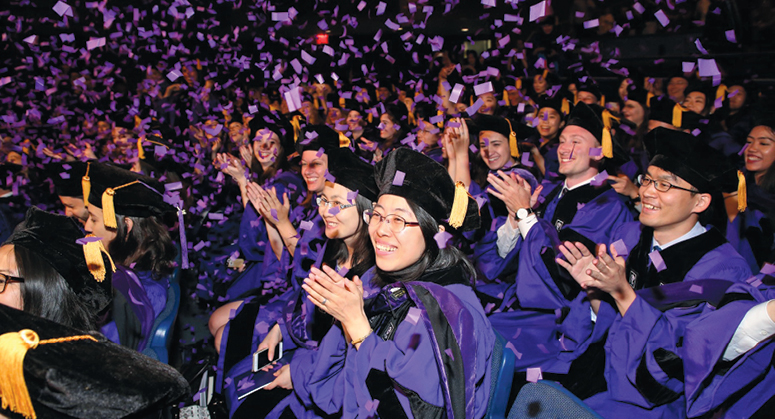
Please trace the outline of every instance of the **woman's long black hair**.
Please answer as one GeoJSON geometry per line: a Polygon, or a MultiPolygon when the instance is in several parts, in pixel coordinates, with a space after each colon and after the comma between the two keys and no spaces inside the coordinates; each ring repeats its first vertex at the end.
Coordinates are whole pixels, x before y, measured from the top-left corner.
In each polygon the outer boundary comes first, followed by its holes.
{"type": "Polygon", "coordinates": [[[33,252],[21,246],[14,246],[14,252],[19,274],[25,281],[21,285],[21,295],[24,311],[76,329],[87,331],[96,329],[96,319],[86,308],[64,278],[48,263],[33,252]]]}
{"type": "Polygon", "coordinates": [[[160,279],[171,274],[174,268],[173,263],[177,253],[177,249],[173,243],[168,229],[156,216],[144,217],[128,217],[116,216],[117,226],[116,231],[117,235],[109,244],[108,251],[116,264],[127,267],[133,266],[137,271],[150,270],[153,274],[154,279],[160,279]],[[126,218],[130,218],[134,224],[130,232],[127,228],[126,218]]]}
{"type": "Polygon", "coordinates": [[[450,227],[435,219],[421,207],[411,201],[407,200],[409,206],[417,218],[425,243],[425,248],[419,260],[410,266],[395,272],[387,272],[377,268],[372,284],[380,287],[397,282],[409,282],[419,280],[427,272],[431,272],[459,265],[464,269],[466,275],[472,279],[475,275],[475,269],[473,265],[458,248],[452,245],[452,241],[444,248],[440,249],[434,237],[439,231],[439,225],[445,225],[446,231],[452,233],[454,238],[455,233],[450,227]]]}

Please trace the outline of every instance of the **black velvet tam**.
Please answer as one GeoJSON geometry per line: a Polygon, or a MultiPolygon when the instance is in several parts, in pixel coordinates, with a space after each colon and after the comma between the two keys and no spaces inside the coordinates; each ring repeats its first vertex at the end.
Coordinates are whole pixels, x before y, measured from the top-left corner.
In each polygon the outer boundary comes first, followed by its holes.
{"type": "MultiPolygon", "coordinates": [[[[544,95],[537,100],[537,108],[539,111],[544,108],[554,109],[563,119],[567,116],[562,112],[563,99],[558,93],[556,96],[552,97],[544,95]]],[[[573,107],[570,104],[569,102],[569,107],[573,107]]],[[[535,117],[538,118],[538,116],[535,117]]]]}
{"type": "Polygon", "coordinates": [[[374,177],[374,168],[370,164],[363,161],[348,148],[339,148],[329,153],[328,168],[329,173],[335,178],[334,182],[339,184],[353,191],[358,191],[360,195],[373,202],[377,201],[379,192],[376,185],[374,177]]]}
{"type": "Polygon", "coordinates": [[[509,121],[505,118],[498,116],[482,114],[476,114],[473,120],[474,122],[472,129],[475,133],[479,133],[482,131],[490,131],[498,133],[504,136],[509,141],[512,130],[517,134],[518,124],[513,121],[509,121]]]}
{"type": "Polygon", "coordinates": [[[16,228],[5,244],[12,244],[17,247],[23,247],[36,255],[60,274],[90,312],[95,316],[108,306],[112,300],[112,271],[110,262],[107,256],[102,254],[106,272],[105,280],[98,282],[90,272],[85,259],[83,246],[75,241],[84,238],[84,234],[76,222],[69,217],[53,214],[34,207],[30,207],[23,222],[16,228]]]}
{"type": "Polygon", "coordinates": [[[706,144],[703,140],[684,132],[658,127],[648,133],[644,139],[646,147],[652,159],[650,164],[672,173],[688,182],[702,193],[710,193],[716,191],[733,191],[737,189],[738,182],[736,169],[722,153],[706,144]]]}
{"type": "MultiPolygon", "coordinates": [[[[421,207],[433,217],[437,222],[445,222],[449,219],[453,204],[455,193],[455,185],[445,168],[434,160],[416,151],[405,148],[398,148],[390,153],[375,166],[375,179],[380,195],[390,194],[402,197],[421,207]]],[[[463,231],[472,230],[478,228],[481,222],[478,205],[469,194],[467,198],[468,203],[464,223],[459,229],[463,231]]]]}
{"type": "Polygon", "coordinates": [[[46,174],[52,181],[54,185],[56,194],[60,196],[71,197],[83,197],[82,178],[86,173],[87,166],[86,162],[75,161],[71,162],[53,163],[46,165],[45,170],[46,174]]]}
{"type": "MultiPolygon", "coordinates": [[[[23,365],[24,377],[35,412],[39,419],[58,418],[122,418],[138,412],[148,412],[165,404],[174,402],[189,391],[188,383],[175,369],[139,353],[108,341],[99,333],[91,332],[98,342],[87,340],[43,344],[27,351],[23,365]]],[[[80,331],[0,304],[0,334],[14,333],[27,328],[36,332],[42,340],[85,335],[80,331]]],[[[7,352],[0,352],[0,365],[8,365],[7,352]]]]}
{"type": "Polygon", "coordinates": [[[588,105],[583,102],[578,102],[574,107],[571,113],[568,115],[567,126],[575,125],[585,129],[591,133],[596,138],[598,142],[602,144],[602,135],[604,126],[601,115],[602,115],[603,108],[598,105],[588,105]]]}
{"type": "MultiPolygon", "coordinates": [[[[649,96],[650,92],[645,89],[644,88],[633,83],[630,83],[627,88],[626,100],[632,100],[638,102],[644,108],[650,107],[650,103],[649,96]]],[[[653,95],[651,100],[655,100],[653,95]]]]}
{"type": "Polygon", "coordinates": [[[580,92],[584,91],[592,94],[596,97],[598,101],[602,98],[602,93],[599,87],[595,82],[588,78],[586,82],[580,83],[577,86],[577,90],[580,92]]]}
{"type": "MultiPolygon", "coordinates": [[[[653,97],[650,102],[650,112],[649,119],[673,125],[673,113],[676,102],[666,96],[661,96],[659,97],[653,97]]],[[[693,129],[701,127],[701,116],[693,112],[686,110],[688,111],[682,111],[681,118],[681,124],[676,128],[693,130],[693,129]]]]}
{"type": "Polygon", "coordinates": [[[139,217],[162,216],[166,213],[174,211],[174,207],[168,204],[164,200],[165,187],[162,183],[153,178],[135,173],[124,169],[109,165],[92,163],[90,171],[91,185],[91,191],[88,203],[102,209],[102,194],[109,188],[115,188],[115,194],[113,198],[115,213],[125,216],[139,217]],[[138,180],[138,183],[116,189],[118,187],[138,180]]]}
{"type": "Polygon", "coordinates": [[[322,125],[308,125],[302,130],[302,134],[296,142],[296,151],[300,154],[308,150],[318,150],[322,148],[324,153],[328,154],[332,151],[340,147],[339,135],[336,131],[329,127],[321,124],[322,125]]]}

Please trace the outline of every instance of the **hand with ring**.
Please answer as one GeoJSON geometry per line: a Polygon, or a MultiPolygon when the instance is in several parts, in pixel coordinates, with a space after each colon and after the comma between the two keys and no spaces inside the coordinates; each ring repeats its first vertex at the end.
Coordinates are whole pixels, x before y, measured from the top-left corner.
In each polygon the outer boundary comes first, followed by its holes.
{"type": "Polygon", "coordinates": [[[363,285],[357,275],[352,281],[339,275],[335,270],[327,266],[323,266],[322,270],[312,267],[308,278],[304,280],[302,287],[308,294],[307,298],[319,308],[341,322],[345,332],[351,336],[364,336],[371,329],[364,309],[363,292],[363,285]]]}

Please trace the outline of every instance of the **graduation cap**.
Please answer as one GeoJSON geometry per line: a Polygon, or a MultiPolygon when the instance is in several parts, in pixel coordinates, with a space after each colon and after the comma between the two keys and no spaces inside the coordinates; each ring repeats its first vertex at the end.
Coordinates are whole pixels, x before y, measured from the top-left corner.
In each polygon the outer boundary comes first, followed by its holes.
{"type": "Polygon", "coordinates": [[[315,125],[310,125],[305,126],[298,140],[295,145],[296,150],[300,154],[308,150],[318,150],[322,148],[327,155],[332,151],[340,148],[339,133],[331,128],[323,124],[315,125]]]}
{"type": "Polygon", "coordinates": [[[619,118],[615,117],[606,109],[594,104],[588,105],[582,102],[578,102],[568,116],[566,127],[574,125],[583,128],[592,134],[600,143],[602,147],[602,153],[605,158],[610,159],[616,164],[616,162],[624,163],[627,159],[626,151],[617,146],[619,144],[612,140],[611,133],[612,128],[616,128],[618,124],[619,118]]]}
{"type": "Polygon", "coordinates": [[[666,96],[653,97],[650,101],[650,112],[649,119],[669,124],[681,129],[688,129],[690,130],[701,127],[701,116],[689,110],[666,96]]]}
{"type": "Polygon", "coordinates": [[[86,162],[75,161],[73,162],[60,162],[47,164],[44,169],[47,177],[51,179],[54,185],[56,195],[68,197],[83,197],[84,195],[82,179],[85,175],[88,166],[86,162]]]}
{"type": "Polygon", "coordinates": [[[102,209],[104,225],[109,228],[116,228],[116,214],[127,216],[143,218],[153,216],[163,217],[164,214],[174,211],[173,207],[164,201],[163,196],[165,189],[164,185],[156,179],[110,165],[91,163],[91,192],[89,198],[90,204],[102,209]]]}
{"type": "Polygon", "coordinates": [[[470,132],[478,134],[484,131],[492,131],[503,135],[509,142],[510,153],[512,157],[519,158],[520,156],[518,146],[518,132],[520,125],[516,122],[514,122],[509,119],[494,115],[476,114],[472,124],[468,127],[470,132]]]}
{"type": "Polygon", "coordinates": [[[647,150],[652,158],[650,164],[669,172],[683,179],[694,187],[701,193],[724,192],[738,191],[738,211],[744,211],[747,206],[745,178],[722,152],[711,147],[703,140],[688,133],[658,126],[648,133],[644,139],[647,150]]]}
{"type": "Polygon", "coordinates": [[[377,201],[378,197],[378,192],[374,177],[374,168],[371,164],[367,163],[362,160],[348,148],[339,148],[328,154],[328,171],[335,178],[334,182],[339,184],[353,191],[358,191],[358,194],[373,202],[377,201]]]}
{"type": "Polygon", "coordinates": [[[0,373],[0,395],[3,413],[13,412],[29,419],[42,419],[68,417],[77,418],[122,418],[138,412],[146,412],[172,402],[189,392],[188,382],[173,368],[139,353],[111,342],[98,333],[89,334],[22,311],[0,305],[0,373]]]}
{"type": "Polygon", "coordinates": [[[638,86],[634,83],[630,83],[627,88],[627,92],[625,100],[632,100],[638,102],[644,109],[651,107],[651,101],[654,96],[654,94],[640,86],[638,86]]]}
{"type": "Polygon", "coordinates": [[[587,92],[592,94],[599,100],[600,106],[604,106],[605,102],[605,98],[600,89],[598,85],[592,79],[588,77],[585,82],[580,82],[577,86],[577,92],[587,92]]]}
{"type": "Polygon", "coordinates": [[[4,244],[11,244],[18,247],[22,247],[33,253],[47,263],[63,277],[85,307],[95,316],[108,306],[112,300],[112,272],[116,271],[112,260],[98,238],[91,236],[85,238],[81,228],[69,217],[53,214],[30,206],[23,222],[18,226],[4,244]]]}
{"type": "Polygon", "coordinates": [[[539,111],[544,108],[549,108],[553,109],[563,118],[570,114],[571,108],[570,101],[557,95],[553,96],[547,96],[545,95],[540,98],[536,100],[537,110],[539,111]]]}
{"type": "Polygon", "coordinates": [[[421,207],[439,222],[447,220],[451,227],[464,231],[472,230],[478,228],[481,222],[478,204],[467,192],[462,182],[454,183],[445,168],[431,158],[408,148],[398,148],[391,152],[374,167],[376,184],[379,190],[379,195],[391,194],[402,197],[421,207]]]}

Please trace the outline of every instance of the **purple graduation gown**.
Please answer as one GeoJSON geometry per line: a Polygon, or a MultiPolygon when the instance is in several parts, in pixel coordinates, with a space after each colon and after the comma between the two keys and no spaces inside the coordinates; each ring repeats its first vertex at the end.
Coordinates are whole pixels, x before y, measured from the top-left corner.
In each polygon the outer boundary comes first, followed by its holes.
{"type": "Polygon", "coordinates": [[[479,418],[485,414],[490,388],[490,360],[495,337],[478,300],[470,286],[458,282],[443,286],[437,283],[418,282],[389,285],[382,290],[388,293],[403,288],[414,305],[396,328],[392,339],[384,339],[381,329],[365,339],[358,350],[345,341],[341,328],[337,326],[331,328],[320,344],[313,369],[291,369],[294,391],[302,403],[318,408],[327,414],[340,414],[345,418],[365,417],[394,417],[396,411],[411,418],[418,414],[422,417],[479,418]]]}
{"type": "Polygon", "coordinates": [[[596,324],[591,321],[589,304],[583,294],[576,298],[561,328],[570,349],[560,354],[558,363],[551,368],[553,372],[579,371],[579,363],[571,365],[572,361],[581,356],[593,345],[603,345],[604,359],[603,377],[575,377],[587,380],[581,384],[586,387],[603,384],[603,391],[586,398],[585,402],[603,417],[620,417],[624,415],[648,418],[685,417],[685,402],[678,346],[687,324],[703,312],[708,301],[718,300],[718,284],[704,279],[716,279],[731,283],[745,280],[751,274],[746,262],[714,229],[661,251],[667,269],[660,271],[643,263],[643,257],[650,251],[652,235],[649,229],[636,222],[617,229],[611,241],[623,240],[629,252],[627,259],[627,275],[639,295],[623,317],[605,301],[601,302],[596,324]]]}
{"type": "Polygon", "coordinates": [[[697,417],[717,410],[723,405],[726,417],[749,417],[761,409],[763,404],[775,396],[775,369],[772,362],[775,351],[775,343],[771,336],[738,358],[730,361],[724,361],[722,357],[736,329],[749,310],[756,305],[775,298],[775,278],[762,274],[750,278],[743,284],[735,284],[727,290],[726,302],[716,310],[709,310],[687,326],[683,345],[680,354],[684,361],[685,391],[687,402],[687,413],[689,417],[697,417]]]}
{"type": "MultiPolygon", "coordinates": [[[[248,203],[241,218],[238,241],[241,255],[249,266],[234,279],[227,292],[226,297],[231,300],[237,299],[260,288],[263,295],[267,293],[274,294],[281,293],[287,286],[287,281],[274,281],[279,277],[284,278],[291,262],[291,256],[284,247],[279,259],[275,255],[268,238],[267,228],[262,218],[252,204],[248,203]]],[[[284,170],[261,186],[266,189],[275,188],[279,199],[282,201],[282,195],[288,192],[288,198],[294,209],[289,214],[290,221],[296,226],[304,219],[306,214],[298,209],[293,203],[303,200],[306,195],[306,189],[300,175],[284,170]]]]}

